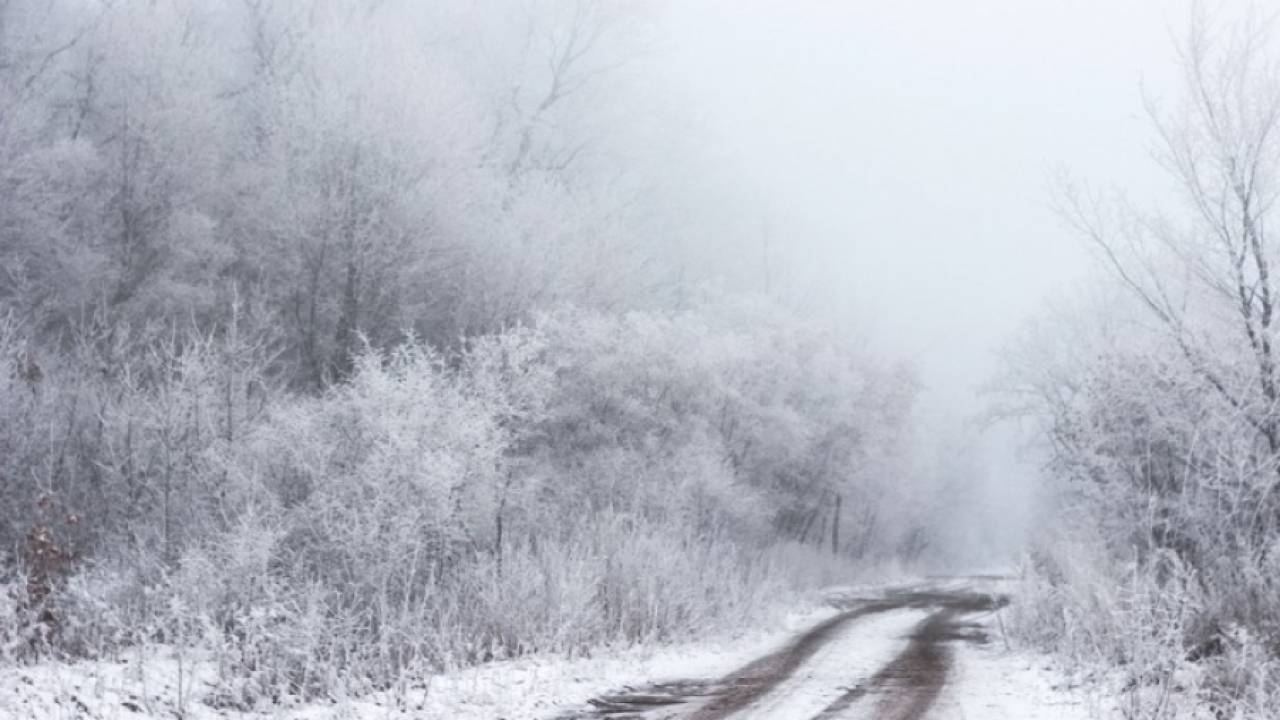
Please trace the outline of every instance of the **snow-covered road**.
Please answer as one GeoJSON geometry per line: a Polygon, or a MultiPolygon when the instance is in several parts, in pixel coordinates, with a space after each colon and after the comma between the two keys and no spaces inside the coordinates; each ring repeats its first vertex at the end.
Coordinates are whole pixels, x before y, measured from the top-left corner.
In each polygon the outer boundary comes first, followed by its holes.
{"type": "Polygon", "coordinates": [[[857,679],[872,677],[878,669],[888,664],[906,648],[912,631],[928,614],[920,609],[901,609],[871,615],[861,620],[849,623],[805,664],[789,677],[783,679],[761,698],[732,716],[744,720],[809,720],[820,717],[830,708],[839,706],[845,696],[858,691],[857,679]]]}
{"type": "Polygon", "coordinates": [[[717,680],[695,679],[657,684],[597,698],[590,707],[558,715],[563,720],[625,717],[648,720],[928,720],[980,718],[987,720],[1082,720],[1093,716],[1083,699],[1060,688],[1062,683],[1034,656],[1010,652],[999,629],[998,613],[1006,601],[1004,579],[988,577],[941,580],[887,590],[872,596],[835,598],[844,611],[799,634],[788,643],[717,680]]]}

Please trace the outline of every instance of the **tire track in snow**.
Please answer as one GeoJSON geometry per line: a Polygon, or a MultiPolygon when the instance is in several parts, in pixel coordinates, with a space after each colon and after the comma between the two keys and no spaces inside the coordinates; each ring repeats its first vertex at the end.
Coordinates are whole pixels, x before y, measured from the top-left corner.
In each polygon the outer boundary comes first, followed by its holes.
{"type": "MultiPolygon", "coordinates": [[[[850,692],[850,682],[871,675],[897,657],[909,643],[912,630],[922,622],[925,611],[919,609],[899,608],[881,612],[851,626],[832,639],[799,670],[771,687],[767,693],[731,717],[735,720],[808,720],[815,717],[850,692]]],[[[727,716],[711,715],[718,719],[727,716]]]]}
{"type": "Polygon", "coordinates": [[[949,585],[888,590],[881,599],[835,598],[850,609],[817,625],[781,649],[752,662],[720,680],[689,680],[664,683],[594,699],[589,710],[560,716],[560,720],[588,720],[599,718],[718,720],[846,720],[855,717],[877,720],[920,720],[933,705],[949,679],[952,641],[984,641],[978,625],[960,621],[964,615],[996,609],[1007,602],[1006,598],[949,585]]]}
{"type": "Polygon", "coordinates": [[[934,705],[950,678],[953,662],[952,643],[959,641],[986,643],[985,633],[977,623],[962,622],[962,617],[979,612],[995,610],[1007,603],[1007,598],[968,593],[961,593],[948,598],[939,598],[943,607],[916,625],[907,648],[865,682],[849,690],[816,715],[812,720],[863,717],[873,720],[921,720],[934,705]],[[868,695],[879,696],[874,709],[864,708],[854,716],[846,713],[868,695]]]}

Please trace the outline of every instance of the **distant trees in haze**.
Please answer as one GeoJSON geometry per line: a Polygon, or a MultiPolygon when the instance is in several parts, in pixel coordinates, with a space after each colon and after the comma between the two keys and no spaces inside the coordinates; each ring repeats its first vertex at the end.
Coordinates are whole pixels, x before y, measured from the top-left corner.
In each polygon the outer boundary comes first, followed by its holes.
{"type": "MultiPolygon", "coordinates": [[[[529,308],[560,301],[600,307],[634,306],[677,281],[667,237],[646,232],[647,217],[673,212],[645,188],[662,181],[639,163],[619,162],[620,125],[645,111],[628,105],[629,66],[643,41],[643,19],[628,5],[596,2],[473,4],[314,0],[287,2],[168,3],[10,0],[3,7],[4,168],[7,187],[0,300],[28,321],[56,333],[97,312],[123,318],[194,317],[204,324],[224,319],[232,295],[250,315],[283,330],[301,379],[313,384],[344,370],[361,334],[379,345],[409,326],[434,341],[452,344],[459,335],[495,329],[527,315],[529,308]]],[[[680,267],[685,282],[699,283],[697,270],[680,267]]]]}

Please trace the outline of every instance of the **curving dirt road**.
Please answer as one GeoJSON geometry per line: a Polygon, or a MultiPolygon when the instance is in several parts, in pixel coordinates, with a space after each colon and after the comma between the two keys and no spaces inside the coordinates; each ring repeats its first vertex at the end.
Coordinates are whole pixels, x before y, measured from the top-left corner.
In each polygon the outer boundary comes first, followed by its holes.
{"type": "Polygon", "coordinates": [[[953,651],[957,644],[985,644],[988,640],[985,622],[1008,601],[1003,594],[975,588],[993,585],[996,579],[982,577],[887,590],[879,597],[834,597],[831,601],[843,611],[795,638],[791,643],[717,680],[692,679],[629,689],[595,699],[588,707],[560,716],[559,720],[915,720],[928,717],[953,676],[953,651]]]}

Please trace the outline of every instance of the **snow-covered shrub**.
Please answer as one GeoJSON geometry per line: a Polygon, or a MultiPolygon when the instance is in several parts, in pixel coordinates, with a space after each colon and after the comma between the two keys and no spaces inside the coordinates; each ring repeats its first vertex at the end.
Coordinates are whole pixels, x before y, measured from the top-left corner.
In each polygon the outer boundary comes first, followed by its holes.
{"type": "MultiPolygon", "coordinates": [[[[278,404],[252,428],[221,466],[230,488],[222,503],[233,522],[228,528],[188,551],[179,566],[184,587],[212,587],[192,602],[241,656],[228,664],[260,678],[253,693],[241,687],[224,700],[242,704],[268,686],[300,695],[328,689],[334,673],[342,672],[351,688],[385,687],[409,669],[440,666],[454,659],[454,646],[442,648],[440,615],[460,598],[470,566],[490,561],[497,551],[504,500],[515,482],[507,457],[541,402],[536,336],[516,330],[506,336],[478,341],[460,365],[450,366],[430,348],[412,342],[387,353],[370,350],[356,359],[352,379],[319,397],[278,404]]],[[[467,635],[476,629],[463,624],[456,631],[467,635]]]]}
{"type": "Polygon", "coordinates": [[[1033,325],[1011,352],[1006,396],[1016,411],[1037,421],[1048,460],[1048,473],[1090,520],[1068,530],[1099,542],[1108,572],[1082,580],[1087,589],[1064,598],[1063,608],[1080,613],[1087,628],[1097,616],[1112,617],[1101,659],[1120,664],[1142,689],[1129,694],[1134,716],[1172,717],[1161,693],[1146,687],[1145,676],[1189,676],[1156,687],[1180,687],[1217,717],[1275,717],[1275,709],[1259,711],[1258,699],[1274,695],[1270,668],[1280,657],[1280,593],[1275,556],[1280,545],[1280,364],[1276,357],[1277,261],[1273,195],[1280,173],[1280,116],[1259,109],[1280,104],[1275,68],[1280,56],[1272,28],[1249,13],[1235,21],[1197,12],[1179,48],[1181,95],[1149,106],[1157,159],[1178,191],[1159,207],[1142,207],[1122,197],[1065,182],[1058,200],[1064,216],[1087,243],[1096,247],[1110,278],[1085,302],[1033,325]]]}
{"type": "Polygon", "coordinates": [[[835,495],[861,496],[869,506],[880,492],[867,490],[897,474],[914,387],[908,374],[882,366],[839,342],[830,328],[798,319],[761,300],[729,299],[709,301],[697,310],[671,314],[632,313],[621,317],[569,312],[545,317],[541,325],[555,354],[560,380],[545,431],[552,454],[571,474],[582,470],[573,487],[587,506],[627,502],[655,513],[673,512],[710,525],[704,530],[737,532],[744,536],[815,541],[835,495]],[[651,468],[641,475],[596,469],[628,463],[651,468]],[[616,486],[598,485],[623,478],[616,486]]]}
{"type": "Polygon", "coordinates": [[[231,676],[257,677],[251,689],[229,683],[223,702],[244,705],[268,692],[303,694],[333,691],[337,677],[347,689],[388,688],[407,674],[533,652],[584,653],[601,644],[666,641],[725,628],[770,609],[785,589],[832,579],[838,561],[809,562],[817,548],[791,541],[786,562],[771,548],[790,534],[779,511],[863,481],[848,459],[889,452],[867,433],[845,433],[869,413],[890,411],[878,369],[846,356],[814,329],[798,332],[783,320],[758,328],[731,306],[675,315],[608,316],[568,311],[543,318],[537,325],[473,339],[448,357],[414,341],[388,351],[369,349],[355,360],[350,379],[319,396],[276,403],[208,468],[220,478],[224,529],[185,546],[173,587],[212,587],[183,603],[213,631],[231,676]],[[814,467],[811,456],[822,451],[825,464],[814,467]]]}
{"type": "Polygon", "coordinates": [[[1199,612],[1200,597],[1190,569],[1170,554],[1154,564],[1138,564],[1106,556],[1106,548],[1062,538],[1057,544],[1036,549],[1023,565],[1023,593],[1007,612],[1007,628],[1013,641],[1057,653],[1073,672],[1099,681],[1096,671],[1111,666],[1118,670],[1105,680],[1102,691],[1114,695],[1125,718],[1181,718],[1201,676],[1188,657],[1187,645],[1199,612]]]}
{"type": "Polygon", "coordinates": [[[265,374],[267,350],[259,341],[239,336],[239,326],[200,334],[157,326],[137,329],[103,323],[93,317],[72,336],[74,351],[58,356],[42,354],[25,329],[10,321],[0,325],[0,478],[0,543],[15,549],[13,569],[26,577],[23,605],[28,621],[40,625],[53,651],[96,657],[138,639],[162,639],[175,628],[149,625],[166,614],[155,596],[186,547],[220,530],[229,480],[220,459],[267,401],[265,374]]]}
{"type": "Polygon", "coordinates": [[[148,336],[122,349],[104,342],[85,343],[86,358],[119,357],[124,364],[115,376],[84,376],[68,395],[33,393],[30,404],[47,425],[81,402],[95,408],[65,429],[99,483],[61,484],[56,509],[72,512],[80,556],[55,597],[63,651],[101,657],[133,644],[197,645],[219,668],[207,703],[244,709],[295,698],[395,689],[429,672],[534,652],[588,654],[603,645],[665,642],[726,631],[771,614],[789,591],[848,579],[852,560],[872,543],[891,548],[867,513],[844,516],[845,535],[829,532],[831,497],[845,494],[873,513],[880,483],[889,482],[912,392],[909,379],[841,346],[828,331],[752,301],[722,300],[685,312],[614,315],[568,310],[543,316],[534,325],[471,338],[447,354],[414,340],[356,355],[347,379],[314,396],[266,392],[261,348],[227,337],[148,336]]]}
{"type": "Polygon", "coordinates": [[[1014,632],[1021,640],[1055,650],[1081,669],[1115,668],[1121,679],[1123,708],[1130,717],[1177,717],[1191,706],[1214,707],[1229,715],[1246,708],[1236,699],[1270,694],[1267,669],[1254,674],[1236,663],[1243,653],[1258,651],[1249,662],[1265,669],[1280,648],[1280,602],[1272,550],[1278,534],[1267,489],[1275,485],[1276,462],[1248,421],[1222,397],[1205,393],[1197,370],[1167,361],[1161,338],[1133,332],[1120,347],[1102,320],[1099,327],[1052,339],[1042,336],[1023,348],[1018,367],[1023,400],[1036,397],[1050,447],[1048,473],[1060,489],[1059,512],[1027,566],[1029,596],[1012,611],[1014,632]]]}
{"type": "Polygon", "coordinates": [[[31,656],[31,641],[35,639],[33,623],[27,610],[28,604],[25,597],[25,579],[6,573],[4,580],[0,582],[0,663],[8,664],[23,661],[31,656]]]}
{"type": "MultiPolygon", "coordinates": [[[[602,513],[561,538],[515,543],[507,549],[501,571],[492,559],[469,566],[457,604],[440,616],[447,623],[439,629],[443,647],[450,647],[451,662],[467,663],[531,652],[587,654],[600,645],[674,641],[740,627],[774,610],[777,597],[793,588],[768,553],[746,549],[729,538],[687,535],[669,525],[647,522],[630,514],[602,513]]],[[[812,561],[811,548],[804,560],[812,561]]]]}

